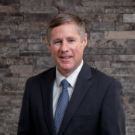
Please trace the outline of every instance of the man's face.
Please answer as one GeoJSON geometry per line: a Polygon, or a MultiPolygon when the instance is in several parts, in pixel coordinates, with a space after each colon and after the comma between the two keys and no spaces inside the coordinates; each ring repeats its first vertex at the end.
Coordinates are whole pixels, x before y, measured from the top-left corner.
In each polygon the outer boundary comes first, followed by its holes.
{"type": "Polygon", "coordinates": [[[86,33],[82,35],[82,34],[80,35],[79,29],[77,25],[73,23],[67,23],[62,25],[61,25],[54,28],[52,30],[50,33],[50,43],[49,48],[51,52],[53,58],[59,71],[65,76],[69,75],[71,73],[78,67],[81,62],[82,61],[84,48],[86,47],[87,43],[87,35],[86,33]]]}

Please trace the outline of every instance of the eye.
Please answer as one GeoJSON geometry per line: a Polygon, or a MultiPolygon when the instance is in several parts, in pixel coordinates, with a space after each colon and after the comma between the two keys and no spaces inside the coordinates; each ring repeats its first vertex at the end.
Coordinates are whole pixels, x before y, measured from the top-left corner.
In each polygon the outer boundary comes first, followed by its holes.
{"type": "Polygon", "coordinates": [[[73,42],[75,41],[71,39],[70,41],[69,39],[69,42],[73,42]]]}
{"type": "Polygon", "coordinates": [[[71,43],[75,42],[75,39],[71,39],[73,38],[67,40],[69,41],[67,42],[71,43]]]}
{"type": "Polygon", "coordinates": [[[60,40],[55,40],[57,41],[53,41],[53,45],[61,45],[62,43],[62,41],[60,40]]]}

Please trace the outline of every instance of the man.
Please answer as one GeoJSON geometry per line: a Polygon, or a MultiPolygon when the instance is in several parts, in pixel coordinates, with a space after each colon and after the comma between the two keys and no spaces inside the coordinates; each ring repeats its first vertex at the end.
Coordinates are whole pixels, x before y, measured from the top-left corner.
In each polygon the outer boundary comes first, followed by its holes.
{"type": "Polygon", "coordinates": [[[77,16],[69,14],[58,14],[50,23],[48,29],[48,41],[49,43],[48,47],[56,64],[56,67],[50,69],[36,76],[32,77],[27,81],[26,85],[20,117],[18,131],[18,135],[84,135],[125,135],[125,128],[124,115],[122,107],[121,98],[121,85],[114,79],[87,65],[83,60],[83,53],[85,48],[87,44],[87,35],[85,29],[85,25],[83,21],[77,16]]]}

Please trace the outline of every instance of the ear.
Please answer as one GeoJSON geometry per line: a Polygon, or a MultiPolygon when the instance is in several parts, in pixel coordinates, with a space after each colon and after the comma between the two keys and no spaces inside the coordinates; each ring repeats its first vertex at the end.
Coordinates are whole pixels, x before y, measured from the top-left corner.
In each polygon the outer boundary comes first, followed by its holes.
{"type": "Polygon", "coordinates": [[[84,33],[83,40],[83,46],[86,47],[87,45],[88,40],[88,36],[87,33],[84,33]]]}
{"type": "Polygon", "coordinates": [[[50,52],[51,52],[51,45],[49,44],[48,43],[47,47],[50,52]]]}

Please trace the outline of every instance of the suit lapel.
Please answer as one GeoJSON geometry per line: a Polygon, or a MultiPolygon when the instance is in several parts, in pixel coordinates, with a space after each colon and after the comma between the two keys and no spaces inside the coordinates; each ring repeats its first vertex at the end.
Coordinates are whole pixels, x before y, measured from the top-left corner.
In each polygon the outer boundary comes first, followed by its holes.
{"type": "Polygon", "coordinates": [[[91,73],[90,67],[88,65],[84,64],[81,71],[80,71],[76,84],[74,91],[68,106],[62,123],[59,131],[59,135],[62,134],[62,133],[65,129],[66,127],[69,123],[72,117],[76,111],[80,104],[83,100],[84,97],[89,89],[88,90],[89,86],[90,88],[91,82],[90,80],[92,76],[91,73]]]}
{"type": "Polygon", "coordinates": [[[44,107],[43,111],[44,109],[45,122],[48,127],[50,134],[54,134],[54,130],[53,117],[52,102],[52,96],[53,88],[54,80],[56,75],[55,71],[55,67],[49,74],[44,76],[45,77],[41,79],[42,96],[43,102],[43,109],[44,107]]]}

